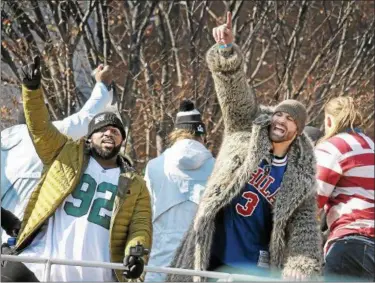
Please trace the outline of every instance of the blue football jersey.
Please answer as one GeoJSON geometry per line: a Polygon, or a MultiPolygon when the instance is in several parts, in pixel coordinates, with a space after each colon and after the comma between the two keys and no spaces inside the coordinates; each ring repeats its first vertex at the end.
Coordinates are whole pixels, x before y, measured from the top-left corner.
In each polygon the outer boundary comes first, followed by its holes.
{"type": "Polygon", "coordinates": [[[237,268],[245,268],[246,266],[255,265],[262,267],[269,267],[269,244],[273,225],[272,214],[272,207],[277,193],[281,184],[287,163],[287,156],[283,158],[273,157],[272,164],[268,164],[264,159],[252,174],[250,179],[239,195],[233,199],[228,206],[224,208],[222,221],[217,224],[217,228],[215,234],[215,247],[213,247],[213,256],[223,264],[237,268]]]}

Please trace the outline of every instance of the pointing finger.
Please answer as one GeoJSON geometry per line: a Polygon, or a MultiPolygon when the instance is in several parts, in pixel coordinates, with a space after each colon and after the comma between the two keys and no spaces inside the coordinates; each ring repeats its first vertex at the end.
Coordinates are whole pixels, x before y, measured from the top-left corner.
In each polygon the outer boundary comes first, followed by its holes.
{"type": "Polygon", "coordinates": [[[228,11],[227,14],[227,18],[226,25],[228,29],[231,29],[232,27],[232,15],[230,11],[228,11]]]}

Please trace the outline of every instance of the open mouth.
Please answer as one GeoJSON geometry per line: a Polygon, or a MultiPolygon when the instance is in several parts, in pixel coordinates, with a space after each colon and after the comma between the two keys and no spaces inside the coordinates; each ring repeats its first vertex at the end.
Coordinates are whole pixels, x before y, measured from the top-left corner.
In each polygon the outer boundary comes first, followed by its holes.
{"type": "Polygon", "coordinates": [[[110,139],[102,141],[102,144],[106,146],[111,146],[111,147],[115,145],[114,141],[112,140],[108,140],[110,139]]]}
{"type": "Polygon", "coordinates": [[[273,128],[273,132],[280,135],[284,135],[286,133],[286,129],[284,127],[277,125],[276,124],[273,128]]]}

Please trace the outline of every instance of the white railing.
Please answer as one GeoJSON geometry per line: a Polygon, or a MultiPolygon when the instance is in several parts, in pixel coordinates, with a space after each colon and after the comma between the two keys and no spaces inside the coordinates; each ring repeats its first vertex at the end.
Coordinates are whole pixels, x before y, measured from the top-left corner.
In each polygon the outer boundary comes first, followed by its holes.
{"type": "MultiPolygon", "coordinates": [[[[83,261],[62,259],[52,258],[51,259],[38,257],[19,256],[9,255],[1,255],[1,260],[19,262],[32,263],[45,264],[44,278],[42,282],[50,282],[51,268],[53,264],[74,266],[93,267],[113,269],[124,270],[125,266],[120,263],[110,263],[94,261],[83,261]]],[[[221,282],[245,281],[249,282],[250,281],[280,281],[279,279],[264,277],[248,275],[234,274],[218,272],[208,271],[198,271],[185,269],[164,267],[145,266],[145,272],[166,273],[180,275],[195,276],[199,276],[216,279],[221,282]]]]}

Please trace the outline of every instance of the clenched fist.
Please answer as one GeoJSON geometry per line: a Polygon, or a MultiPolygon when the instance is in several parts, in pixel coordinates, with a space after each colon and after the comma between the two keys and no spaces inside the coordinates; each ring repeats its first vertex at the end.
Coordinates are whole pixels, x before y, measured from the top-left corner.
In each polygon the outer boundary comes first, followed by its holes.
{"type": "Polygon", "coordinates": [[[218,43],[223,45],[227,45],[233,43],[234,39],[234,37],[232,31],[232,17],[231,12],[227,12],[227,17],[226,24],[221,25],[213,29],[213,36],[217,44],[218,43]]]}
{"type": "Polygon", "coordinates": [[[107,86],[109,86],[111,84],[112,80],[112,69],[109,65],[103,66],[103,64],[100,64],[96,70],[94,71],[95,73],[95,78],[96,82],[102,82],[107,86]]]}
{"type": "Polygon", "coordinates": [[[126,256],[124,260],[124,264],[127,268],[127,270],[124,270],[123,275],[126,279],[135,279],[139,278],[142,274],[144,269],[144,262],[142,258],[140,257],[134,256],[132,255],[128,256],[130,255],[126,256]]]}

